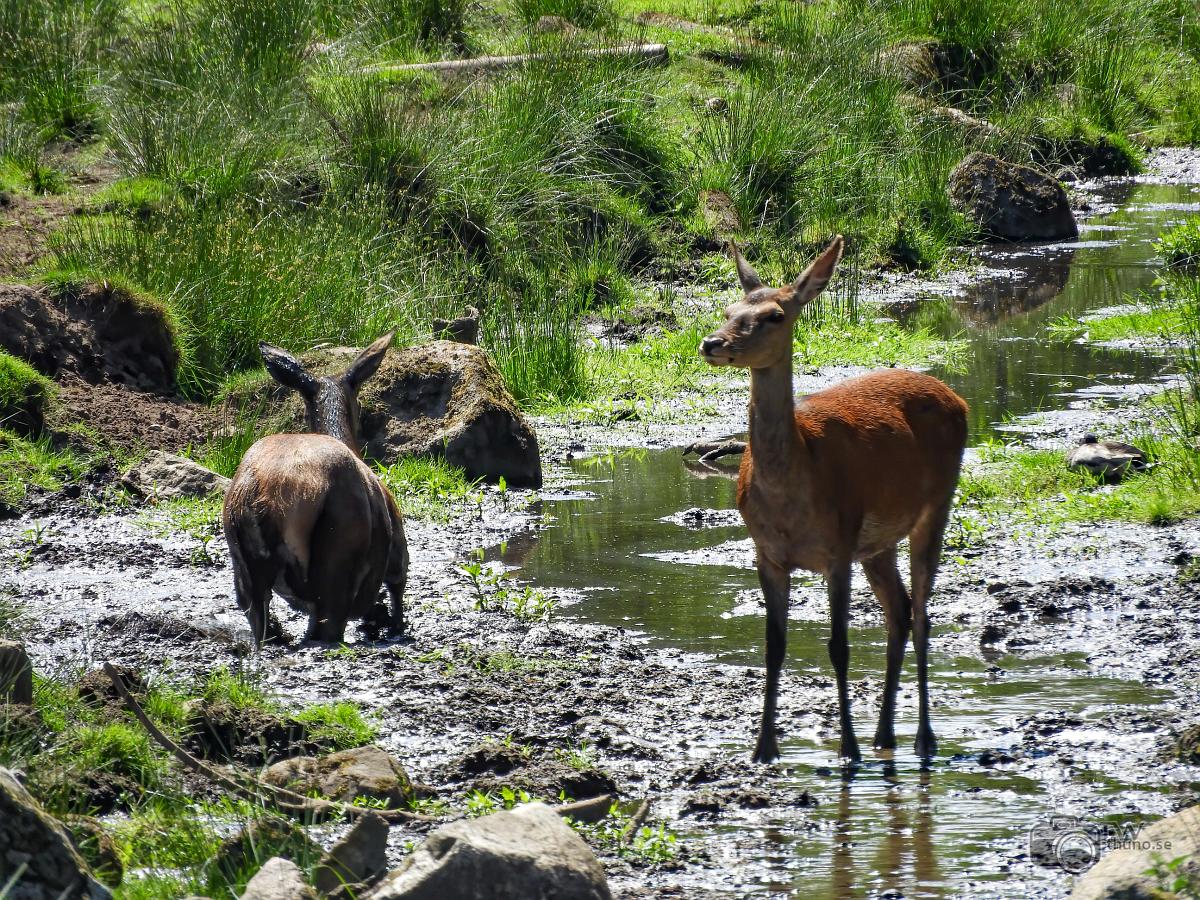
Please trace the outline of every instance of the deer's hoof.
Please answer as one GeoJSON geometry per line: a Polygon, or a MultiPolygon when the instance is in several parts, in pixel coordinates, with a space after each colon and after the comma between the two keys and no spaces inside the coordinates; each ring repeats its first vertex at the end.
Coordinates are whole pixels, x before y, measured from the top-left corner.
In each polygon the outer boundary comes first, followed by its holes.
{"type": "Polygon", "coordinates": [[[897,745],[897,741],[894,732],[891,731],[885,732],[880,731],[876,733],[873,743],[874,750],[894,750],[897,745]]]}
{"type": "Polygon", "coordinates": [[[756,763],[768,764],[776,761],[780,756],[778,745],[776,738],[773,735],[769,738],[764,737],[759,740],[751,760],[756,763]]]}
{"type": "Polygon", "coordinates": [[[937,741],[931,730],[930,732],[919,733],[914,744],[915,754],[923,759],[929,759],[935,756],[937,752],[937,741]]]}

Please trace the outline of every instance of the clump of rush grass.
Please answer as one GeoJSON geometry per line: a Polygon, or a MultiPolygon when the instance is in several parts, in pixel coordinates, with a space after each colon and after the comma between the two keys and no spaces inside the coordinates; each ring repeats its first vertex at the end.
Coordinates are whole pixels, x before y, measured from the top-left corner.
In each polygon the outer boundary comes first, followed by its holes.
{"type": "Polygon", "coordinates": [[[0,1],[0,102],[18,104],[21,118],[49,130],[50,135],[80,138],[97,131],[99,114],[93,92],[109,59],[107,55],[117,40],[126,5],[120,0],[45,0],[36,4],[17,0],[0,1]]]}
{"type": "Polygon", "coordinates": [[[1169,268],[1188,271],[1200,270],[1200,217],[1193,217],[1165,232],[1155,243],[1154,248],[1164,259],[1169,268]]]}
{"type": "Polygon", "coordinates": [[[89,470],[90,462],[72,450],[56,448],[48,437],[26,438],[0,428],[0,504],[18,508],[32,487],[53,492],[68,483],[79,479],[89,470]]]}
{"type": "Polygon", "coordinates": [[[310,706],[296,714],[295,719],[307,726],[307,733],[310,738],[327,744],[336,750],[357,748],[372,743],[378,736],[378,728],[365,719],[359,707],[353,703],[342,701],[310,706]]]}
{"type": "Polygon", "coordinates": [[[46,406],[53,396],[53,384],[24,361],[0,350],[0,428],[10,428],[19,427],[23,430],[34,431],[38,430],[46,406]]]}
{"type": "Polygon", "coordinates": [[[198,686],[198,696],[207,702],[226,705],[234,709],[248,709],[272,712],[279,709],[278,703],[267,694],[260,681],[250,674],[242,671],[235,671],[226,666],[221,666],[209,673],[198,686]]]}

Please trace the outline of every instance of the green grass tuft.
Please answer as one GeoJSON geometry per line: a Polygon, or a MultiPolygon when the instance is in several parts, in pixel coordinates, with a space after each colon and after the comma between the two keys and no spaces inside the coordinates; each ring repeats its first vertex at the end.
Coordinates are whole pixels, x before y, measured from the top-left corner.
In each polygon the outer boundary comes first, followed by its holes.
{"type": "Polygon", "coordinates": [[[56,449],[48,437],[25,438],[0,428],[0,504],[16,507],[22,504],[31,487],[53,492],[83,476],[89,468],[90,462],[69,449],[56,449]]]}
{"type": "Polygon", "coordinates": [[[25,362],[5,352],[0,350],[0,428],[31,434],[35,434],[40,430],[45,410],[54,393],[53,384],[25,362]]]}
{"type": "Polygon", "coordinates": [[[1155,250],[1162,255],[1170,268],[1184,270],[1195,270],[1200,268],[1200,217],[1194,217],[1172,228],[1163,234],[1155,244],[1155,250]]]}
{"type": "Polygon", "coordinates": [[[352,749],[372,743],[378,736],[378,728],[367,721],[356,704],[344,701],[307,707],[295,715],[295,719],[308,725],[308,734],[311,739],[330,743],[334,750],[352,749]]]}
{"type": "Polygon", "coordinates": [[[477,492],[478,481],[469,481],[463,469],[452,465],[440,457],[423,457],[401,456],[389,466],[377,465],[377,470],[385,485],[393,493],[406,517],[436,521],[448,521],[454,509],[459,508],[477,492]]]}

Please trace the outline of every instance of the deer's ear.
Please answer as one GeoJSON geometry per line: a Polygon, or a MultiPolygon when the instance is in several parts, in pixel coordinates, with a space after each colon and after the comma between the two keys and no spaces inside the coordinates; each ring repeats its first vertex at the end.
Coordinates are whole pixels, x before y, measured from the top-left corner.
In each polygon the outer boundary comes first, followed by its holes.
{"type": "Polygon", "coordinates": [[[842,255],[844,244],[843,236],[838,235],[816,260],[808,266],[792,285],[793,293],[792,303],[803,306],[818,296],[827,286],[842,255]]]}
{"type": "Polygon", "coordinates": [[[739,279],[743,289],[747,293],[762,287],[763,283],[755,270],[743,257],[735,243],[731,241],[730,246],[731,254],[735,262],[739,279]]]}
{"type": "Polygon", "coordinates": [[[297,358],[283,349],[260,341],[259,348],[268,373],[281,385],[294,389],[307,399],[315,397],[317,390],[317,379],[308,372],[297,358]]]}
{"type": "Polygon", "coordinates": [[[395,332],[391,331],[378,339],[361,352],[344,374],[343,378],[350,387],[356,391],[370,378],[377,372],[394,337],[395,332]]]}

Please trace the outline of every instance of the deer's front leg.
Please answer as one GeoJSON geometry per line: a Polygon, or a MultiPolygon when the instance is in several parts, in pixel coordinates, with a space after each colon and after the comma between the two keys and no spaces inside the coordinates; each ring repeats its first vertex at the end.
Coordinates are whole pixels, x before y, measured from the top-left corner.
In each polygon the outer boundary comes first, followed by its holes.
{"type": "Polygon", "coordinates": [[[779,752],[775,724],[779,681],[786,652],[788,607],[790,588],[790,578],[787,570],[760,559],[757,568],[766,604],[766,660],[767,676],[763,712],[757,744],[753,757],[754,762],[769,763],[779,758],[779,752]]]}
{"type": "Polygon", "coordinates": [[[848,673],[849,659],[849,641],[848,637],[851,575],[850,564],[846,562],[837,566],[827,577],[829,599],[831,614],[831,635],[828,646],[831,661],[835,670],[838,693],[841,740],[840,756],[855,763],[862,759],[853,729],[848,673]]]}

